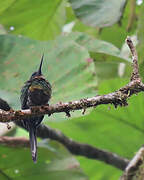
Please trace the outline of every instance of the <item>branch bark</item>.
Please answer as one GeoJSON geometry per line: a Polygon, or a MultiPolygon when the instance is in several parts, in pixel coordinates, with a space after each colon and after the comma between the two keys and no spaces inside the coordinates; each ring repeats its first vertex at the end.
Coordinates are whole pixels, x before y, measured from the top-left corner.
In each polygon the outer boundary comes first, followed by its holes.
{"type": "MultiPolygon", "coordinates": [[[[118,155],[114,153],[109,152],[105,150],[100,149],[87,144],[80,143],[73,140],[64,135],[61,131],[53,129],[49,127],[44,125],[40,125],[38,128],[37,132],[37,136],[43,139],[48,138],[52,139],[50,140],[55,140],[63,144],[72,154],[77,155],[83,156],[91,159],[95,159],[103,162],[110,165],[122,170],[124,170],[129,162],[129,160],[125,158],[123,158],[118,155]]],[[[0,137],[0,144],[5,145],[12,147],[29,147],[29,140],[25,138],[7,137],[0,137]]],[[[18,125],[24,128],[22,122],[21,124],[20,120],[18,125]]]]}
{"type": "Polygon", "coordinates": [[[134,80],[139,79],[141,81],[139,74],[138,60],[138,56],[136,50],[130,37],[127,37],[126,41],[131,51],[133,64],[133,71],[131,77],[131,81],[134,80]]]}
{"type": "Polygon", "coordinates": [[[112,93],[110,93],[106,95],[99,95],[91,98],[87,98],[79,100],[80,101],[75,101],[64,103],[61,102],[57,104],[49,106],[50,105],[40,106],[33,106],[31,109],[14,111],[13,110],[9,111],[0,110],[0,122],[20,121],[21,120],[27,118],[25,117],[37,116],[47,114],[50,116],[51,114],[56,113],[65,112],[68,117],[70,113],[69,112],[71,111],[85,109],[91,107],[95,107],[99,105],[106,104],[113,104],[116,108],[119,104],[120,106],[124,106],[128,105],[127,100],[131,95],[136,94],[140,92],[144,91],[144,84],[139,80],[141,79],[137,79],[130,82],[130,83],[116,91],[112,93]]]}
{"type": "Polygon", "coordinates": [[[132,180],[136,179],[139,180],[143,180],[144,178],[143,174],[144,176],[144,145],[143,148],[142,146],[133,158],[129,163],[125,170],[123,176],[119,179],[122,180],[132,180]]]}
{"type": "Polygon", "coordinates": [[[91,159],[95,159],[106,163],[107,164],[111,165],[119,169],[124,170],[127,165],[129,161],[128,159],[124,158],[121,157],[114,153],[108,152],[108,151],[97,148],[90,145],[77,142],[65,136],[61,131],[57,130],[55,130],[47,126],[43,125],[40,125],[37,132],[37,136],[41,137],[42,138],[49,138],[53,140],[55,140],[63,144],[72,154],[77,155],[84,156],[91,159]]]}

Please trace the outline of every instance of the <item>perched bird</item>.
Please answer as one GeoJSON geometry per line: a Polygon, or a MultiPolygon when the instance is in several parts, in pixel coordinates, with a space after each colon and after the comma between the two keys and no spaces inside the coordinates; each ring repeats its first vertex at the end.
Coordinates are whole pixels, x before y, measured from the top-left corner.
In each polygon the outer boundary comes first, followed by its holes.
{"type": "MultiPolygon", "coordinates": [[[[50,101],[52,91],[50,83],[46,80],[42,74],[41,70],[43,62],[43,56],[42,56],[40,64],[38,71],[33,73],[28,81],[26,81],[23,87],[22,86],[20,101],[21,99],[21,109],[28,109],[33,106],[37,106],[44,105],[48,104],[49,99],[50,101]]],[[[29,132],[30,143],[32,156],[33,161],[36,162],[37,160],[37,147],[36,130],[37,128],[43,119],[44,117],[44,115],[40,115],[42,116],[36,116],[28,118],[23,120],[23,125],[29,132]]]]}

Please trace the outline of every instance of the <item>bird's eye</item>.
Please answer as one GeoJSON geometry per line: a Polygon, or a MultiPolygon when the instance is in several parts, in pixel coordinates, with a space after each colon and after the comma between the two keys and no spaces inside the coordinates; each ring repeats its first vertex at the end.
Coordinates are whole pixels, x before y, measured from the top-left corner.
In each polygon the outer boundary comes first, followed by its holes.
{"type": "Polygon", "coordinates": [[[31,75],[31,79],[35,77],[36,75],[37,77],[37,72],[35,72],[31,75]]]}

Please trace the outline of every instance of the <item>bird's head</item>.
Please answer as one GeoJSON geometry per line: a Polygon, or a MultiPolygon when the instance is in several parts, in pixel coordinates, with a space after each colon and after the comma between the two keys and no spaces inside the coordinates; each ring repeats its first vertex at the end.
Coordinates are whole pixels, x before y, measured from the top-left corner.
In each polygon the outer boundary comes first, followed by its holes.
{"type": "Polygon", "coordinates": [[[42,71],[41,70],[43,62],[44,55],[43,54],[41,60],[40,65],[38,71],[34,72],[31,76],[30,80],[34,79],[34,78],[42,76],[42,71]]]}

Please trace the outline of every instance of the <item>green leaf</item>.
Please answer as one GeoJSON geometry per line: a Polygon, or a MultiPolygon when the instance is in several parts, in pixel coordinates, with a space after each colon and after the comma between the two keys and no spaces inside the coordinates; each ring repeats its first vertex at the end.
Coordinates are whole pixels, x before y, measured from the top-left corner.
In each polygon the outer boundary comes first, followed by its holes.
{"type": "MultiPolygon", "coordinates": [[[[78,118],[74,118],[69,121],[65,121],[60,123],[50,122],[47,124],[52,127],[60,129],[64,134],[75,140],[83,143],[87,143],[99,148],[105,149],[118,154],[123,157],[130,159],[134,156],[135,153],[143,143],[144,128],[143,127],[143,117],[144,95],[140,94],[137,96],[132,96],[129,101],[129,107],[119,107],[116,109],[111,105],[102,105],[97,107],[87,115],[78,118]]],[[[118,179],[118,176],[120,176],[120,171],[112,167],[107,166],[103,163],[83,158],[78,158],[85,172],[89,175],[90,179],[95,179],[99,180],[104,179],[109,179],[113,180],[118,179]],[[96,171],[92,170],[96,168],[96,171]]],[[[127,84],[128,80],[122,79],[114,79],[116,80],[106,81],[101,84],[99,88],[99,94],[106,94],[114,91],[127,84]]]]}
{"type": "Polygon", "coordinates": [[[37,164],[34,164],[31,159],[30,149],[28,148],[11,148],[4,146],[0,146],[0,162],[1,160],[0,169],[0,176],[2,180],[15,179],[15,180],[19,179],[24,180],[24,179],[31,180],[36,179],[34,180],[39,180],[40,178],[45,179],[66,180],[66,179],[75,180],[86,180],[87,178],[83,173],[79,166],[79,164],[77,160],[60,144],[58,142],[45,140],[46,141],[41,142],[39,145],[38,151],[39,157],[37,164]]]}
{"type": "Polygon", "coordinates": [[[104,1],[100,0],[88,0],[90,1],[85,0],[81,1],[82,0],[69,0],[76,15],[82,22],[88,25],[95,27],[101,27],[110,26],[115,23],[119,21],[119,20],[122,15],[122,11],[124,7],[126,1],[124,0],[115,1],[115,0],[104,1]]]}
{"type": "Polygon", "coordinates": [[[58,35],[61,31],[63,24],[64,26],[65,20],[65,1],[63,0],[48,1],[36,0],[33,2],[28,0],[14,1],[4,1],[0,0],[1,7],[0,10],[1,20],[1,24],[10,32],[10,27],[11,27],[15,28],[11,32],[15,34],[27,36],[32,38],[35,39],[43,40],[54,39],[56,35],[58,35]]]}
{"type": "MultiPolygon", "coordinates": [[[[117,47],[110,43],[102,40],[92,38],[92,37],[83,33],[72,33],[68,36],[71,38],[71,37],[75,38],[75,41],[80,45],[85,47],[89,52],[92,58],[96,58],[94,57],[98,54],[113,56],[114,56],[113,61],[115,57],[115,60],[118,60],[118,62],[125,62],[125,60],[129,62],[132,62],[131,59],[124,57],[126,56],[121,55],[121,51],[117,47]]],[[[95,59],[98,61],[99,61],[99,59],[95,59]]],[[[106,56],[105,60],[107,58],[106,56]]],[[[100,61],[102,61],[101,59],[100,61]]]]}
{"type": "Polygon", "coordinates": [[[16,1],[14,0],[7,0],[3,1],[1,0],[0,3],[1,3],[0,10],[0,14],[7,10],[9,7],[10,6],[16,1]]]}
{"type": "MultiPolygon", "coordinates": [[[[93,58],[98,55],[96,54],[109,55],[105,57],[109,60],[109,61],[113,61],[114,60],[118,62],[132,62],[130,58],[126,58],[123,54],[122,56],[120,49],[113,45],[113,44],[102,40],[96,39],[84,33],[78,32],[74,32],[72,33],[71,33],[65,37],[64,36],[60,36],[57,38],[61,38],[62,37],[64,41],[67,39],[75,41],[78,44],[88,50],[89,53],[92,58],[93,58]],[[111,60],[107,58],[109,56],[112,57],[113,55],[113,59],[111,60]]],[[[101,62],[102,60],[96,59],[96,60],[101,62]]]]}
{"type": "Polygon", "coordinates": [[[126,4],[125,10],[124,10],[122,18],[121,18],[119,23],[115,24],[114,25],[110,27],[102,28],[97,36],[99,39],[107,41],[113,44],[119,48],[121,48],[124,43],[127,36],[129,36],[134,35],[137,31],[137,23],[138,25],[137,17],[139,20],[138,15],[139,17],[140,6],[136,5],[133,4],[137,1],[129,0],[126,4]],[[133,20],[132,18],[133,16],[133,20]]]}
{"type": "Polygon", "coordinates": [[[122,62],[129,66],[132,61],[131,59],[124,56],[121,52],[122,51],[112,44],[101,40],[95,39],[92,37],[83,33],[77,32],[73,33],[72,33],[67,36],[71,39],[72,39],[81,46],[86,48],[89,52],[91,58],[94,59],[95,65],[95,72],[96,76],[99,80],[111,78],[120,76],[118,74],[118,67],[120,62],[122,62]]]}

